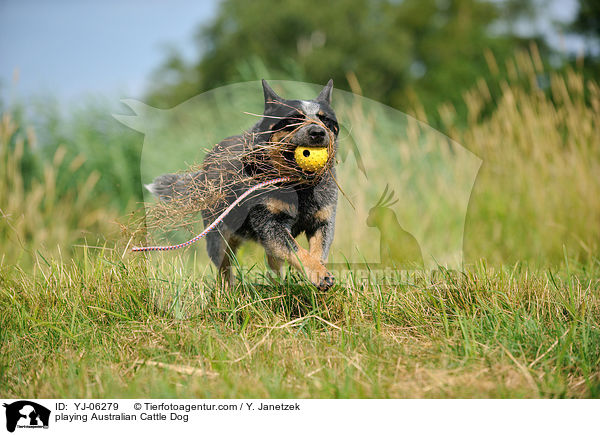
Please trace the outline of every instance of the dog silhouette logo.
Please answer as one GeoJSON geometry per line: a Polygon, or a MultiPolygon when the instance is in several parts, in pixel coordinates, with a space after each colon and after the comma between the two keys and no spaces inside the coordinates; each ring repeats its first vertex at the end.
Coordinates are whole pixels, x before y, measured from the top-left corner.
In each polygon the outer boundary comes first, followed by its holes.
{"type": "MultiPolygon", "coordinates": [[[[480,158],[432,127],[390,107],[355,94],[337,90],[333,94],[339,127],[338,148],[336,153],[335,178],[339,188],[337,204],[335,208],[335,235],[326,262],[327,268],[342,272],[349,270],[436,270],[440,267],[460,270],[464,266],[463,250],[470,197],[482,162],[480,158]]],[[[136,100],[122,100],[131,113],[112,115],[125,125],[144,134],[140,165],[141,180],[147,184],[162,174],[188,172],[193,173],[201,168],[209,151],[224,138],[247,131],[263,113],[264,102],[259,81],[232,84],[200,94],[169,109],[158,109],[136,100]]],[[[179,245],[205,229],[197,213],[186,213],[186,209],[165,219],[153,207],[156,203],[151,191],[146,191],[145,198],[148,238],[162,245],[179,245]]],[[[289,81],[272,81],[282,95],[298,96],[315,95],[321,89],[313,84],[289,81]]],[[[202,267],[211,265],[201,246],[209,244],[207,239],[187,252],[186,268],[200,260],[202,267]]],[[[243,225],[249,207],[238,207],[230,218],[231,223],[243,225]]],[[[149,256],[157,267],[162,267],[168,256],[149,256]]],[[[228,261],[224,250],[220,250],[215,262],[228,261]]],[[[253,260],[260,261],[257,254],[253,260]]]]}
{"type": "Polygon", "coordinates": [[[7,404],[2,404],[6,409],[6,427],[9,432],[14,432],[16,428],[48,428],[50,415],[51,411],[45,407],[34,402],[22,400],[7,404]]]}

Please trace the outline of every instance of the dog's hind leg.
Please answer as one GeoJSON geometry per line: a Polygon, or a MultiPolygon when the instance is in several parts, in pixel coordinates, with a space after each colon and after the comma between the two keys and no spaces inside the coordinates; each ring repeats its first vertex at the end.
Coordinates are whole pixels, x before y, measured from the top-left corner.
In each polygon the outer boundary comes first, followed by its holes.
{"type": "Polygon", "coordinates": [[[233,272],[233,263],[237,249],[241,243],[241,239],[237,237],[229,232],[224,231],[221,233],[216,232],[207,236],[207,250],[210,258],[218,270],[218,278],[219,284],[223,287],[233,287],[235,284],[235,275],[233,272]]]}
{"type": "MultiPolygon", "coordinates": [[[[284,261],[274,256],[267,254],[267,262],[270,268],[275,274],[278,278],[282,279],[284,276],[284,261]]],[[[274,283],[276,283],[276,281],[272,279],[270,280],[274,283]]],[[[268,278],[272,278],[271,274],[268,278]]]]}

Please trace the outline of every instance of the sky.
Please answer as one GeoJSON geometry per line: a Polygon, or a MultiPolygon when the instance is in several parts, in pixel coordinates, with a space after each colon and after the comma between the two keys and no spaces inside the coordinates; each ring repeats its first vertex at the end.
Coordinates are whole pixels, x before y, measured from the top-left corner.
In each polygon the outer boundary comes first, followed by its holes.
{"type": "Polygon", "coordinates": [[[214,0],[187,1],[183,0],[129,0],[125,1],[111,0],[0,0],[0,94],[6,102],[35,95],[54,95],[60,102],[75,100],[87,94],[115,95],[115,98],[141,98],[151,74],[165,58],[169,46],[177,48],[187,58],[194,58],[195,50],[193,37],[199,23],[209,20],[215,15],[218,2],[214,0]],[[14,79],[17,74],[19,79],[15,85],[14,79]]]}
{"type": "MultiPolygon", "coordinates": [[[[35,96],[52,95],[65,105],[89,95],[100,95],[117,101],[121,98],[142,98],[152,73],[164,59],[169,46],[177,48],[188,60],[198,57],[192,40],[198,25],[215,17],[219,0],[99,0],[0,0],[0,98],[7,103],[35,96]]],[[[538,0],[548,4],[534,23],[523,23],[523,31],[534,29],[546,33],[548,41],[558,48],[577,52],[582,41],[576,39],[561,37],[553,24],[554,20],[565,21],[571,20],[577,11],[577,0],[538,0]]]]}

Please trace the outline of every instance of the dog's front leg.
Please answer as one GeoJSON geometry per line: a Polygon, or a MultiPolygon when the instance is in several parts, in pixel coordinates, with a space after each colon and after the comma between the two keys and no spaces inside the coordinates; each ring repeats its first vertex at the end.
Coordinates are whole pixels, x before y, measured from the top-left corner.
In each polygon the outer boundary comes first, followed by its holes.
{"type": "Polygon", "coordinates": [[[304,272],[309,280],[313,284],[320,290],[325,290],[331,287],[334,282],[334,277],[325,267],[320,258],[313,255],[307,250],[300,246],[292,236],[288,229],[284,228],[280,228],[281,231],[277,231],[278,235],[262,242],[269,256],[286,261],[299,271],[304,272]]]}
{"type": "Polygon", "coordinates": [[[324,263],[326,263],[330,248],[333,241],[335,224],[335,205],[329,205],[316,211],[312,217],[312,222],[305,231],[309,244],[309,253],[316,258],[318,258],[324,263]]]}
{"type": "Polygon", "coordinates": [[[291,234],[291,229],[294,222],[296,209],[280,202],[272,200],[263,205],[253,208],[249,215],[250,224],[256,235],[258,240],[265,248],[270,266],[277,270],[285,260],[296,269],[305,273],[308,279],[320,290],[325,290],[332,286],[334,281],[333,277],[325,267],[319,255],[315,255],[299,245],[291,234]]]}
{"type": "MultiPolygon", "coordinates": [[[[309,243],[309,253],[314,258],[318,258],[324,264],[326,263],[330,248],[333,241],[335,224],[335,205],[331,204],[317,210],[312,216],[312,220],[305,232],[309,243]]],[[[330,286],[333,285],[334,279],[330,274],[326,279],[331,281],[326,285],[330,286]]]]}
{"type": "MultiPolygon", "coordinates": [[[[326,263],[332,241],[333,241],[334,226],[333,222],[321,222],[316,228],[312,228],[306,231],[306,235],[309,243],[309,253],[312,258],[319,259],[322,265],[326,263]]],[[[321,287],[330,288],[334,283],[335,279],[329,272],[324,276],[322,278],[321,287]]]]}
{"type": "Polygon", "coordinates": [[[319,258],[312,255],[304,248],[300,246],[292,236],[290,232],[290,225],[286,225],[287,221],[279,216],[279,219],[261,219],[254,228],[260,242],[265,249],[268,257],[273,262],[277,263],[286,261],[299,271],[304,272],[309,280],[320,290],[325,290],[333,285],[334,280],[319,258]]]}

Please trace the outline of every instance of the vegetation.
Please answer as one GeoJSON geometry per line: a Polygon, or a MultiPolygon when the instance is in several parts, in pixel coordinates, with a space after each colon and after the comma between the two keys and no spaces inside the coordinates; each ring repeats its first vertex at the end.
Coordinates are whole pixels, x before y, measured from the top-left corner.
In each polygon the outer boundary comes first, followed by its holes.
{"type": "MultiPolygon", "coordinates": [[[[140,231],[121,217],[123,233],[113,221],[123,212],[97,189],[110,169],[80,173],[84,157],[65,158],[66,148],[56,148],[51,161],[37,160],[37,154],[26,151],[35,145],[34,135],[5,112],[0,128],[0,243],[3,249],[0,264],[0,395],[6,397],[600,397],[600,310],[599,201],[599,86],[577,71],[547,74],[549,87],[541,90],[535,78],[546,75],[534,52],[517,56],[511,67],[515,76],[497,79],[501,95],[493,97],[482,80],[466,96],[468,128],[452,130],[455,109],[450,104],[440,107],[440,116],[455,139],[479,155],[485,162],[469,206],[465,247],[470,256],[463,272],[440,270],[431,276],[422,272],[376,281],[350,274],[326,294],[317,293],[296,277],[267,286],[261,268],[240,272],[239,286],[226,292],[215,288],[213,274],[201,269],[190,271],[182,267],[177,253],[158,267],[128,253],[128,246],[139,241],[140,231]],[[487,113],[481,109],[494,97],[497,108],[487,113]],[[72,176],[85,182],[62,182],[72,176]]],[[[86,137],[81,136],[78,146],[85,150],[86,137]]]]}
{"type": "MultiPolygon", "coordinates": [[[[486,50],[493,52],[502,65],[513,53],[516,48],[527,46],[532,40],[519,37],[512,29],[512,22],[535,12],[534,2],[486,2],[475,0],[443,1],[432,0],[378,1],[358,0],[337,0],[327,5],[315,0],[296,0],[276,4],[270,0],[252,1],[228,0],[221,3],[216,18],[207,25],[199,28],[195,40],[199,55],[190,63],[173,51],[156,75],[156,83],[150,94],[150,103],[170,107],[198,94],[229,83],[267,78],[297,80],[323,84],[332,77],[337,88],[355,91],[357,82],[365,96],[404,111],[408,111],[417,98],[427,108],[434,108],[446,101],[457,107],[461,122],[465,111],[462,94],[477,78],[490,78],[484,54],[486,50]],[[502,31],[489,31],[492,26],[506,29],[502,31]]],[[[539,47],[545,47],[542,39],[536,38],[539,47]]],[[[435,111],[429,119],[437,123],[435,111]]]]}
{"type": "Polygon", "coordinates": [[[462,274],[442,271],[432,280],[421,277],[394,286],[348,280],[326,294],[315,294],[311,287],[290,281],[279,285],[256,285],[247,280],[230,292],[215,290],[211,278],[182,279],[174,274],[167,280],[148,280],[144,265],[135,259],[122,259],[123,246],[93,255],[90,250],[70,262],[39,259],[33,274],[3,267],[1,273],[0,308],[11,314],[0,319],[0,394],[5,397],[204,397],[208,398],[275,397],[357,398],[362,397],[598,397],[600,393],[600,297],[599,290],[600,266],[597,260],[583,265],[566,264],[562,269],[542,272],[520,267],[493,269],[482,262],[462,274]],[[157,303],[166,294],[169,304],[157,303]]]}
{"type": "Polygon", "coordinates": [[[69,161],[65,159],[67,152],[65,147],[58,147],[48,163],[32,151],[37,141],[32,129],[21,129],[9,113],[3,113],[0,124],[0,238],[2,246],[0,264],[20,264],[29,267],[39,250],[44,250],[46,254],[71,256],[73,245],[83,242],[88,235],[94,243],[101,235],[110,236],[110,223],[118,217],[117,211],[103,206],[108,202],[96,189],[100,174],[97,170],[83,175],[81,169],[86,159],[80,155],[69,161]],[[80,184],[68,184],[78,177],[83,180],[80,184]]]}

